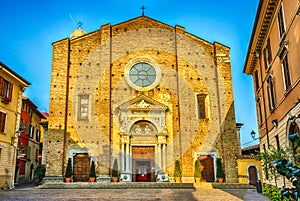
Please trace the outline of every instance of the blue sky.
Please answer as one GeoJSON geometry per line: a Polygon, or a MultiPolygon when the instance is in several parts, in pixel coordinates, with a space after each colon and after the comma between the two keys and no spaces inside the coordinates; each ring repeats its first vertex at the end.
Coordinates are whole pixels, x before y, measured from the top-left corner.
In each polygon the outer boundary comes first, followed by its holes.
{"type": "Polygon", "coordinates": [[[253,142],[250,133],[252,129],[257,133],[257,127],[254,96],[253,94],[252,77],[242,73],[248,45],[259,0],[244,0],[240,1],[232,0],[217,0],[211,1],[201,0],[84,0],[61,1],[55,0],[42,1],[38,0],[7,0],[1,2],[0,28],[0,60],[26,79],[32,84],[25,93],[39,108],[41,112],[48,111],[51,68],[52,43],[67,37],[77,26],[77,22],[83,22],[82,28],[89,33],[96,30],[106,23],[116,24],[141,15],[141,5],[146,6],[145,15],[172,26],[179,25],[185,27],[186,31],[210,42],[217,41],[231,48],[231,60],[235,101],[236,121],[244,124],[241,130],[241,143],[243,147],[258,143],[258,141],[253,142]]]}

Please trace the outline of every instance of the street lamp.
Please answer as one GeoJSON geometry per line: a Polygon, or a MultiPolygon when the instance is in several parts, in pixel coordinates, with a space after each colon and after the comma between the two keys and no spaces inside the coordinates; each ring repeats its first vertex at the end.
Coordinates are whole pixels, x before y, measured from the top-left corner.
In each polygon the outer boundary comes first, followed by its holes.
{"type": "Polygon", "coordinates": [[[251,133],[250,133],[253,140],[255,139],[255,134],[256,134],[254,130],[252,130],[251,133]]]}

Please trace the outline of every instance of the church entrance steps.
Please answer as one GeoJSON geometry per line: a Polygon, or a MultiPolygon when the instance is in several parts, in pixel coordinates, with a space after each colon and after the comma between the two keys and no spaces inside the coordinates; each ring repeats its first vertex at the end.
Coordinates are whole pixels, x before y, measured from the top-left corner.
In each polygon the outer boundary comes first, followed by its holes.
{"type": "Polygon", "coordinates": [[[72,183],[46,183],[37,187],[37,188],[46,189],[132,189],[136,188],[163,189],[194,189],[194,187],[193,183],[180,183],[158,182],[132,182],[128,183],[124,182],[113,183],[107,182],[97,182],[93,183],[87,182],[74,182],[72,183]]]}
{"type": "Polygon", "coordinates": [[[211,183],[213,187],[213,188],[218,189],[254,189],[255,187],[256,186],[246,184],[236,183],[211,183]]]}
{"type": "Polygon", "coordinates": [[[245,184],[233,183],[221,183],[223,184],[217,183],[181,183],[159,182],[120,182],[116,183],[106,182],[97,182],[93,183],[87,182],[74,182],[70,183],[46,183],[35,188],[44,189],[147,189],[145,188],[152,189],[191,189],[200,188],[213,189],[211,188],[220,189],[252,189],[256,187],[249,185],[245,184]]]}

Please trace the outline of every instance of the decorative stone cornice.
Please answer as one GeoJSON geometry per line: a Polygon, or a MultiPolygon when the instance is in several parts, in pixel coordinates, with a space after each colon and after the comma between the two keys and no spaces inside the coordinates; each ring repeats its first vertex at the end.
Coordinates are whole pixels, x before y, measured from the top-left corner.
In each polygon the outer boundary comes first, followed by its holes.
{"type": "Polygon", "coordinates": [[[260,1],[254,24],[250,41],[248,48],[246,59],[243,72],[249,75],[253,74],[253,70],[254,72],[259,57],[257,55],[261,54],[262,52],[264,42],[268,35],[268,33],[273,18],[276,17],[276,9],[280,2],[281,1],[273,0],[260,0],[260,1]]]}

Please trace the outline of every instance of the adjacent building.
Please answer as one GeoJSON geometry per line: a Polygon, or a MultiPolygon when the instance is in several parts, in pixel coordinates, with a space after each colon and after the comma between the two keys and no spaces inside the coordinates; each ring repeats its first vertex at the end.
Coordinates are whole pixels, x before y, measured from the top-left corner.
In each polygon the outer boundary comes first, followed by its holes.
{"type": "Polygon", "coordinates": [[[184,27],[178,26],[174,27],[143,15],[115,25],[105,24],[100,29],[88,34],[80,28],[74,31],[70,37],[53,43],[53,50],[48,131],[44,142],[46,158],[46,181],[62,181],[68,159],[72,158],[73,181],[88,181],[91,161],[95,161],[98,180],[109,179],[114,159],[118,161],[121,181],[173,181],[174,163],[179,160],[182,172],[182,182],[193,182],[194,164],[195,160],[200,160],[203,178],[208,182],[216,180],[216,158],[222,158],[227,182],[238,182],[237,173],[237,162],[238,146],[235,117],[230,58],[230,48],[217,42],[211,43],[187,32],[184,27]]]}
{"type": "Polygon", "coordinates": [[[22,99],[21,120],[20,124],[24,129],[20,134],[18,140],[17,152],[16,175],[15,181],[20,183],[32,180],[34,174],[34,170],[37,165],[41,163],[42,143],[40,143],[41,139],[41,135],[43,130],[42,126],[40,124],[43,119],[45,119],[44,115],[39,111],[37,106],[27,97],[23,97],[22,99]]]}
{"type": "Polygon", "coordinates": [[[239,183],[249,184],[252,185],[256,185],[258,181],[259,181],[263,183],[264,182],[262,174],[262,168],[261,161],[257,160],[255,157],[260,151],[260,145],[258,144],[256,145],[255,145],[243,148],[241,151],[242,154],[238,157],[237,161],[238,165],[238,173],[239,183]]]}
{"type": "MultiPolygon", "coordinates": [[[[288,136],[295,133],[299,133],[300,119],[300,58],[300,20],[299,11],[300,2],[297,0],[260,0],[248,50],[243,72],[253,77],[255,97],[260,140],[260,151],[268,151],[271,145],[277,148],[288,145],[294,148],[294,153],[300,153],[289,141],[288,136]]],[[[268,181],[269,177],[265,173],[265,181],[268,181]]]]}
{"type": "Polygon", "coordinates": [[[9,189],[13,187],[15,178],[16,157],[17,151],[18,137],[20,133],[24,129],[20,123],[21,117],[22,95],[25,89],[31,84],[7,66],[4,63],[0,62],[0,189],[9,189]]]}

